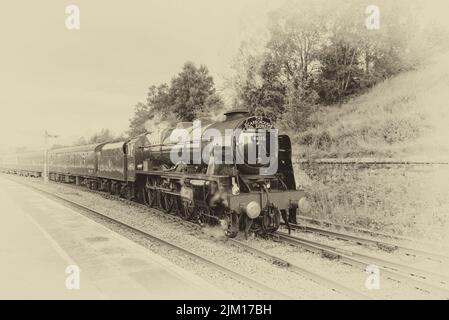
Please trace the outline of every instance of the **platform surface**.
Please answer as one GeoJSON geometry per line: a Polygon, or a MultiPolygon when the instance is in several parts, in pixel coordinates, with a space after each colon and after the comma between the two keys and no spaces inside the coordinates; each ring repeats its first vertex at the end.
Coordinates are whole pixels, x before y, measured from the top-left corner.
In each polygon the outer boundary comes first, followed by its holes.
{"type": "Polygon", "coordinates": [[[0,175],[0,299],[223,299],[230,298],[218,288],[200,278],[100,224],[84,216],[78,212],[27,187],[0,175]],[[79,290],[76,286],[76,267],[80,268],[79,290]]]}

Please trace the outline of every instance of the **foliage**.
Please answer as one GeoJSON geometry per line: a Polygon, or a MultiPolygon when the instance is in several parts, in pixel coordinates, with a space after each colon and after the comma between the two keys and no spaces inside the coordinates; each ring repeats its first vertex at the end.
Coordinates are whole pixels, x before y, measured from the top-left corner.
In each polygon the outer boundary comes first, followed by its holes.
{"type": "Polygon", "coordinates": [[[213,78],[209,74],[208,70],[203,64],[198,68],[191,62],[187,62],[180,73],[171,81],[171,85],[168,91],[168,101],[170,109],[173,112],[177,115],[178,119],[185,121],[193,121],[196,117],[198,113],[206,110],[211,111],[220,105],[220,99],[216,93],[214,86],[213,78]]]}
{"type": "Polygon", "coordinates": [[[136,136],[145,132],[146,131],[145,124],[150,118],[151,113],[150,110],[149,105],[141,102],[138,102],[135,107],[134,111],[134,115],[132,119],[130,119],[130,123],[129,127],[128,134],[131,137],[136,136]]]}
{"type": "Polygon", "coordinates": [[[81,137],[76,141],[74,143],[75,146],[79,146],[83,145],[94,144],[109,142],[116,142],[125,140],[125,137],[122,135],[116,136],[111,133],[109,129],[102,129],[101,131],[94,134],[90,137],[87,140],[85,137],[81,137]]]}
{"type": "Polygon", "coordinates": [[[209,74],[208,69],[203,65],[197,67],[191,62],[187,62],[180,73],[172,79],[170,85],[166,84],[162,84],[158,86],[151,86],[149,89],[146,103],[139,102],[136,106],[134,115],[130,122],[129,136],[134,136],[147,131],[149,126],[157,122],[158,126],[162,122],[170,124],[174,124],[178,121],[192,121],[196,118],[208,114],[213,113],[224,106],[220,97],[216,92],[214,85],[213,79],[209,74]]]}
{"type": "Polygon", "coordinates": [[[235,104],[247,108],[254,114],[264,114],[278,120],[280,126],[296,130],[303,130],[311,126],[309,115],[317,105],[340,105],[354,95],[358,95],[380,82],[402,72],[412,70],[418,66],[424,56],[437,44],[438,40],[425,36],[430,33],[426,27],[418,24],[413,13],[420,9],[402,1],[395,2],[380,0],[376,3],[381,10],[380,30],[370,30],[365,26],[367,2],[352,0],[304,0],[298,1],[292,0],[270,13],[268,26],[269,36],[258,50],[248,50],[248,41],[243,42],[233,67],[235,74],[226,84],[235,92],[235,104]]]}
{"type": "Polygon", "coordinates": [[[367,92],[356,97],[338,106],[320,106],[315,108],[309,116],[309,127],[292,136],[294,141],[298,144],[296,157],[309,158],[384,157],[425,159],[425,161],[447,161],[449,153],[449,145],[447,141],[447,124],[449,120],[449,112],[447,108],[447,101],[449,97],[449,72],[447,66],[449,62],[447,54],[443,54],[433,57],[433,61],[427,62],[418,69],[402,73],[376,85],[367,92]]]}

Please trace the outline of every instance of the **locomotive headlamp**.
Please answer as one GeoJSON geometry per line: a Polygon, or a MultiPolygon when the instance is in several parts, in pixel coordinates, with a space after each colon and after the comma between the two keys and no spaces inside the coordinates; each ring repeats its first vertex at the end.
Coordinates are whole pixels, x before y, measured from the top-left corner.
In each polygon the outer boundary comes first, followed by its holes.
{"type": "Polygon", "coordinates": [[[246,213],[249,218],[253,219],[257,218],[260,214],[261,212],[261,208],[258,202],[254,201],[252,201],[246,205],[246,213]]]}
{"type": "Polygon", "coordinates": [[[299,211],[303,214],[307,214],[310,213],[311,209],[311,206],[308,200],[304,197],[298,201],[298,207],[299,211]]]}
{"type": "Polygon", "coordinates": [[[303,197],[298,200],[295,200],[291,201],[291,206],[294,208],[298,208],[301,214],[306,214],[310,213],[311,209],[311,206],[308,200],[304,197],[303,197]]]}

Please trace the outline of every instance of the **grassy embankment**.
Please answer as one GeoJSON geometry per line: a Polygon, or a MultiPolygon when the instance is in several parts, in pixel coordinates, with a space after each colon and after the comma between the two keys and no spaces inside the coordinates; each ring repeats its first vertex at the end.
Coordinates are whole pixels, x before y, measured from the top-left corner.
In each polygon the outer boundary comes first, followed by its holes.
{"type": "MultiPolygon", "coordinates": [[[[414,71],[407,72],[385,81],[374,87],[368,92],[340,106],[319,107],[311,116],[312,127],[294,137],[296,159],[333,158],[365,158],[447,162],[449,157],[449,55],[440,55],[414,71]]],[[[406,166],[402,165],[385,167],[376,166],[360,167],[354,170],[337,166],[321,165],[314,169],[315,176],[310,179],[297,169],[297,179],[306,186],[315,208],[314,215],[321,218],[389,231],[408,234],[419,234],[426,237],[439,239],[449,234],[449,175],[447,166],[406,166]]]]}

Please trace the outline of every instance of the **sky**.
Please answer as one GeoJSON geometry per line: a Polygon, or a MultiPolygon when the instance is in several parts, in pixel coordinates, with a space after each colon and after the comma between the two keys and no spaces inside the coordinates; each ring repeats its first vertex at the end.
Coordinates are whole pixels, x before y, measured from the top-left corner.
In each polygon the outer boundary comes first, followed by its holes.
{"type": "MultiPolygon", "coordinates": [[[[15,0],[1,0],[0,5],[0,153],[22,147],[36,150],[43,147],[45,130],[60,136],[51,143],[70,145],[82,136],[88,137],[106,127],[116,134],[126,131],[136,103],[145,100],[148,87],[170,81],[180,70],[186,61],[192,61],[198,65],[205,64],[209,69],[218,87],[223,83],[223,78],[231,72],[230,67],[242,41],[266,31],[267,13],[281,6],[285,0],[120,0],[115,1],[95,0],[41,0],[37,1],[15,0]],[[65,8],[72,3],[80,8],[80,30],[67,30],[65,23],[67,16],[65,8]]],[[[446,0],[415,0],[427,3],[429,20],[447,21],[447,10],[439,9],[446,0]]],[[[427,14],[420,10],[417,15],[427,14]]]]}
{"type": "Polygon", "coordinates": [[[107,127],[117,134],[126,131],[136,103],[145,100],[148,86],[168,81],[181,70],[183,64],[187,61],[207,65],[218,86],[223,81],[238,50],[241,41],[247,33],[253,32],[263,24],[267,12],[281,3],[268,0],[184,0],[80,1],[42,0],[38,1],[2,0],[0,4],[0,151],[23,146],[37,150],[44,145],[44,130],[60,136],[51,143],[70,144],[82,136],[89,136],[107,127]],[[71,4],[77,5],[80,10],[80,30],[67,30],[65,23],[67,16],[64,9],[71,4]]]}

